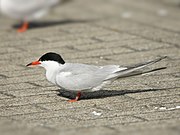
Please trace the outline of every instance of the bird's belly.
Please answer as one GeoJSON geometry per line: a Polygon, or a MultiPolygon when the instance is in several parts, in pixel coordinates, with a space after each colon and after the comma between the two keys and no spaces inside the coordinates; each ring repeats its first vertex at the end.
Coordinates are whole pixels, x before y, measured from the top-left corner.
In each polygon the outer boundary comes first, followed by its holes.
{"type": "Polygon", "coordinates": [[[77,86],[73,84],[73,85],[70,83],[62,84],[64,83],[59,83],[58,86],[63,89],[69,91],[84,91],[88,89],[77,87],[77,86]]]}
{"type": "Polygon", "coordinates": [[[61,88],[65,90],[72,91],[86,91],[91,89],[91,87],[84,87],[80,86],[80,84],[76,82],[74,82],[70,80],[65,80],[67,81],[61,80],[63,81],[59,80],[58,79],[57,85],[61,88]]]}
{"type": "Polygon", "coordinates": [[[0,3],[0,7],[1,11],[3,14],[8,16],[9,17],[16,19],[20,19],[21,17],[21,15],[18,11],[17,7],[14,3],[14,2],[7,0],[1,0],[0,3]]]}
{"type": "Polygon", "coordinates": [[[92,86],[88,85],[84,85],[83,82],[75,82],[71,80],[65,80],[67,81],[61,80],[63,81],[59,80],[58,79],[57,85],[61,88],[65,90],[72,91],[80,91],[89,92],[101,90],[104,86],[105,85],[110,83],[110,81],[103,82],[102,84],[94,85],[92,86]]]}

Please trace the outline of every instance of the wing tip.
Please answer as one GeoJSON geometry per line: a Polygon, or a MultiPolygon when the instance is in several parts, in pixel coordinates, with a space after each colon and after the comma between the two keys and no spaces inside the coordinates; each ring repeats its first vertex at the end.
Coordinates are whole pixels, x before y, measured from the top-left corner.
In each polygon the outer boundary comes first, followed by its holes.
{"type": "Polygon", "coordinates": [[[154,61],[154,62],[158,62],[164,59],[168,58],[168,56],[161,56],[155,60],[154,61]]]}

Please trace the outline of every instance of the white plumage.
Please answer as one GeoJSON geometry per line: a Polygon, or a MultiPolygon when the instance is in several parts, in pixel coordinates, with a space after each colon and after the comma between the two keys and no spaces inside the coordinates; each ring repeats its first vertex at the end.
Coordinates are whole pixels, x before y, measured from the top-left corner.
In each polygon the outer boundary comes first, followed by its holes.
{"type": "Polygon", "coordinates": [[[59,4],[64,3],[70,0],[0,0],[0,9],[1,13],[13,19],[19,20],[23,22],[23,23],[22,27],[18,29],[18,32],[23,32],[27,30],[29,26],[29,22],[32,21],[36,20],[42,17],[47,14],[50,10],[50,9],[59,4]]]}
{"type": "Polygon", "coordinates": [[[35,20],[41,17],[47,13],[53,6],[57,5],[60,1],[61,0],[0,0],[0,8],[2,13],[12,18],[24,21],[30,21],[35,20]]]}

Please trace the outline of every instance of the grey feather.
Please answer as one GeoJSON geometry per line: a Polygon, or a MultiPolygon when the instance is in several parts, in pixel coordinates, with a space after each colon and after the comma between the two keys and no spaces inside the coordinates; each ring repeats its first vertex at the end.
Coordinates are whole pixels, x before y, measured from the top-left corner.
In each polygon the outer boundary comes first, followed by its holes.
{"type": "MultiPolygon", "coordinates": [[[[136,64],[131,66],[127,66],[127,69],[126,69],[116,72],[116,76],[114,77],[121,78],[131,76],[136,74],[139,75],[137,74],[141,74],[144,72],[142,71],[136,71],[138,70],[153,64],[158,62],[168,57],[166,56],[162,56],[164,57],[157,58],[157,59],[145,62],[136,64]]],[[[110,79],[114,78],[112,77],[113,78],[110,77],[108,78],[107,79],[107,80],[110,79]]]]}
{"type": "Polygon", "coordinates": [[[66,63],[65,67],[61,70],[60,71],[56,78],[57,82],[57,85],[65,89],[70,90],[84,90],[91,89],[102,84],[102,83],[106,77],[113,73],[124,69],[125,68],[120,68],[118,67],[120,66],[116,65],[98,66],[82,64],[70,63],[66,63]],[[70,72],[71,74],[71,75],[64,77],[62,77],[62,73],[66,73],[70,72]]]}

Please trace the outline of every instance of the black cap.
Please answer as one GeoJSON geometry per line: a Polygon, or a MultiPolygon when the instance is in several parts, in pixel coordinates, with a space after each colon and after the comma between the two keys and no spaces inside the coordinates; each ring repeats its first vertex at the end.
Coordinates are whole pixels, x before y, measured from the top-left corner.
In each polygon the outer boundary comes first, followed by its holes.
{"type": "Polygon", "coordinates": [[[47,53],[42,56],[41,57],[39,60],[40,61],[55,61],[61,64],[65,64],[65,62],[59,54],[52,52],[48,52],[50,53],[47,53]]]}

